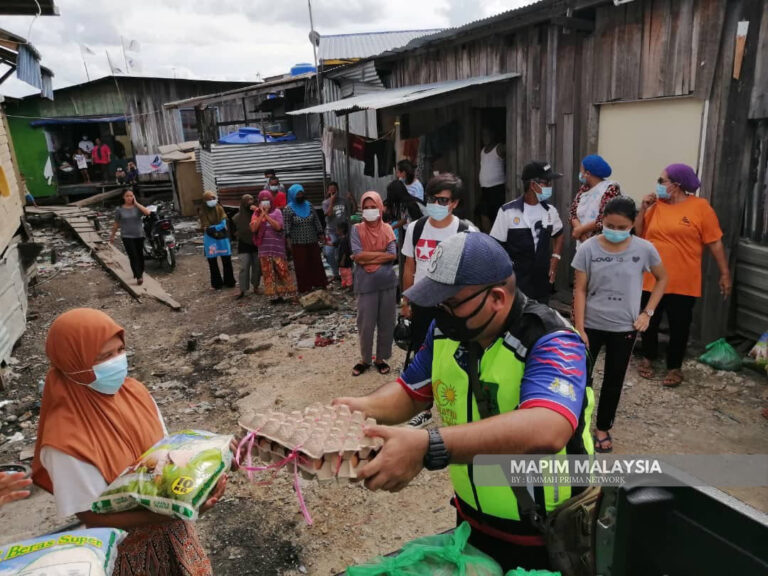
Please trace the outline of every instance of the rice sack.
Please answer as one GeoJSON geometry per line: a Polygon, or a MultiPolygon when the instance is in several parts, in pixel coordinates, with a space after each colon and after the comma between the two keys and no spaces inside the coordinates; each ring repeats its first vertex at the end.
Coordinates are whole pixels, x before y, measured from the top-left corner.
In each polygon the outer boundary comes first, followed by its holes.
{"type": "Polygon", "coordinates": [[[112,576],[119,544],[128,534],[121,530],[110,528],[97,528],[68,531],[13,543],[0,547],[0,576],[112,576]]]}
{"type": "Polygon", "coordinates": [[[136,463],[127,469],[93,502],[91,509],[98,513],[114,513],[142,507],[157,513],[187,520],[195,520],[202,505],[223,474],[230,468],[232,457],[230,446],[232,436],[194,430],[184,430],[162,439],[143,454],[136,463]]]}

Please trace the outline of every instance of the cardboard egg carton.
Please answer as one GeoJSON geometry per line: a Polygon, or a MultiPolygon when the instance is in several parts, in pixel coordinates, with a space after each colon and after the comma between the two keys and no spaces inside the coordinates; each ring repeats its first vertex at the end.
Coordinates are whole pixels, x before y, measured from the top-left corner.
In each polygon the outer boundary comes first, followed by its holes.
{"type": "Polygon", "coordinates": [[[307,479],[315,478],[322,482],[345,481],[357,478],[357,473],[375,454],[383,443],[382,439],[365,436],[363,431],[365,426],[376,425],[375,419],[365,417],[362,412],[351,411],[347,405],[333,406],[314,404],[301,411],[287,413],[275,411],[257,413],[240,421],[242,427],[255,435],[252,455],[267,463],[277,464],[294,452],[298,453],[297,463],[303,477],[307,479]]]}

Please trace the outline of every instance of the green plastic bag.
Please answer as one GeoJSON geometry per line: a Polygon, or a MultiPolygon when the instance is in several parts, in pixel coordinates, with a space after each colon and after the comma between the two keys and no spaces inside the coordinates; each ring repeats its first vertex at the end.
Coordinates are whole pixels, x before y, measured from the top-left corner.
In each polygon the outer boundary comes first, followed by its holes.
{"type": "Polygon", "coordinates": [[[517,568],[517,569],[509,571],[504,576],[561,576],[561,572],[551,572],[547,570],[534,570],[528,571],[522,568],[517,568]]]}
{"type": "Polygon", "coordinates": [[[719,370],[736,371],[740,370],[742,366],[742,359],[733,347],[723,338],[721,338],[711,343],[706,346],[706,351],[699,357],[699,361],[712,367],[719,370]]]}
{"type": "Polygon", "coordinates": [[[503,570],[492,558],[467,543],[471,532],[470,525],[464,521],[453,533],[430,536],[415,540],[405,545],[396,557],[381,557],[368,564],[348,567],[346,572],[350,576],[482,576],[503,576],[503,570]]]}

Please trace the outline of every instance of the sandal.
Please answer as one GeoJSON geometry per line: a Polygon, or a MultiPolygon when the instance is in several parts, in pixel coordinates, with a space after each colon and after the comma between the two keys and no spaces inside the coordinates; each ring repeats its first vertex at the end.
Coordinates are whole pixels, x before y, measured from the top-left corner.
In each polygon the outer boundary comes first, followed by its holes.
{"type": "Polygon", "coordinates": [[[664,387],[673,388],[678,386],[684,381],[684,375],[680,369],[672,369],[674,370],[669,370],[665,378],[662,383],[664,387]]]}
{"type": "Polygon", "coordinates": [[[653,363],[647,358],[643,358],[640,363],[637,369],[638,372],[641,377],[652,381],[655,377],[655,371],[653,367],[653,363]]]}
{"type": "Polygon", "coordinates": [[[388,374],[391,370],[389,365],[384,361],[380,361],[382,362],[378,362],[374,363],[375,366],[379,373],[379,374],[384,375],[388,374]]]}
{"type": "Polygon", "coordinates": [[[596,434],[593,434],[593,438],[594,448],[595,452],[602,453],[611,453],[613,448],[612,443],[612,437],[608,431],[606,437],[601,439],[598,439],[596,434]],[[604,443],[610,443],[610,446],[606,447],[602,447],[604,443]]]}
{"type": "Polygon", "coordinates": [[[352,374],[353,377],[356,377],[362,374],[368,370],[371,366],[370,364],[358,363],[353,367],[352,374]]]}
{"type": "Polygon", "coordinates": [[[239,300],[245,297],[246,296],[245,292],[241,292],[235,296],[235,300],[239,300]]]}

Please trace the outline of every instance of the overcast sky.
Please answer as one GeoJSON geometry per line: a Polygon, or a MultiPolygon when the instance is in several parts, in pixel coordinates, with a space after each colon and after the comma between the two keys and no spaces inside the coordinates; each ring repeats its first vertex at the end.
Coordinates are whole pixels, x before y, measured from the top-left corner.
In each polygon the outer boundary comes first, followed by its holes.
{"type": "MultiPolygon", "coordinates": [[[[91,79],[106,75],[109,71],[105,50],[109,52],[113,63],[125,70],[120,37],[140,43],[139,54],[127,54],[140,64],[142,75],[152,76],[251,81],[287,72],[294,63],[313,61],[312,49],[308,40],[309,18],[306,0],[56,0],[61,16],[40,18],[3,16],[0,26],[28,39],[41,52],[42,64],[54,72],[54,89],[87,81],[79,44],[86,44],[95,54],[85,56],[91,79]]],[[[440,28],[460,25],[529,3],[523,0],[312,0],[315,28],[321,35],[377,31],[440,28]]],[[[35,90],[13,77],[0,86],[0,93],[15,96],[31,94],[35,90]]]]}

